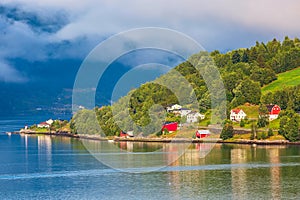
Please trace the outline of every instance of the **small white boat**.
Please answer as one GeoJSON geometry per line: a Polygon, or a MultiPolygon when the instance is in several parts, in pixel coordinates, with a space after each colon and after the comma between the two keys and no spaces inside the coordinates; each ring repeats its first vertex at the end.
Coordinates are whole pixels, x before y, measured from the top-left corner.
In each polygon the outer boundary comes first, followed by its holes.
{"type": "Polygon", "coordinates": [[[113,140],[108,140],[109,143],[113,143],[115,141],[113,140]]]}

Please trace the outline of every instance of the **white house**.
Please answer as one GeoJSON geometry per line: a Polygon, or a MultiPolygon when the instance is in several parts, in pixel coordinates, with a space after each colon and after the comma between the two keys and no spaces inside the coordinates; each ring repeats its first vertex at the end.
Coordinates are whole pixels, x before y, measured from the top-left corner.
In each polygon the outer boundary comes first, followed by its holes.
{"type": "Polygon", "coordinates": [[[187,116],[187,120],[186,121],[187,123],[191,123],[198,122],[200,118],[201,120],[205,118],[205,115],[198,113],[200,112],[193,111],[189,113],[185,116],[187,116]]]}
{"type": "Polygon", "coordinates": [[[168,107],[167,106],[167,111],[170,112],[174,111],[175,110],[181,110],[182,106],[178,104],[173,104],[175,105],[172,105],[168,107]]]}
{"type": "Polygon", "coordinates": [[[53,122],[55,122],[51,119],[50,119],[46,121],[47,124],[52,125],[53,122]]]}
{"type": "Polygon", "coordinates": [[[191,112],[192,112],[192,110],[185,108],[181,108],[180,113],[181,117],[185,116],[191,112]]]}
{"type": "Polygon", "coordinates": [[[38,124],[37,127],[40,128],[50,128],[50,124],[49,124],[46,122],[42,122],[38,124]]]}
{"type": "Polygon", "coordinates": [[[230,120],[232,121],[236,121],[238,122],[245,118],[247,116],[245,112],[241,109],[232,109],[230,113],[230,120]]]}

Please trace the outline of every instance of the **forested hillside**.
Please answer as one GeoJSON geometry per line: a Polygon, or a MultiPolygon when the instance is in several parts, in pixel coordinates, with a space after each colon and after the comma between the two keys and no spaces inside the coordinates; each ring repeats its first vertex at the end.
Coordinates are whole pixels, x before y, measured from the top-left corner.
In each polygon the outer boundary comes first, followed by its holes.
{"type": "MultiPolygon", "coordinates": [[[[240,49],[228,52],[223,54],[216,50],[210,53],[202,52],[192,56],[188,61],[182,63],[165,75],[153,82],[144,84],[136,90],[132,90],[128,95],[122,98],[112,106],[106,106],[99,108],[95,108],[97,118],[102,129],[106,135],[118,135],[121,129],[126,130],[132,130],[136,133],[150,134],[158,130],[154,127],[160,127],[163,122],[166,121],[164,107],[170,104],[180,103],[189,108],[194,109],[199,109],[203,114],[211,109],[211,99],[216,97],[209,91],[204,78],[205,74],[200,74],[199,70],[195,69],[195,62],[202,59],[208,60],[205,67],[208,71],[213,64],[217,67],[221,75],[226,91],[227,110],[248,103],[258,105],[261,103],[270,103],[277,104],[284,109],[288,108],[295,111],[300,111],[300,87],[296,86],[282,89],[278,91],[269,92],[262,95],[261,88],[266,85],[277,79],[277,74],[300,67],[300,41],[298,38],[292,39],[286,37],[282,42],[275,39],[266,43],[262,43],[256,42],[256,45],[250,48],[240,49]],[[181,91],[182,98],[173,93],[175,89],[181,91]],[[185,78],[178,80],[178,72],[185,78]],[[188,87],[185,81],[188,81],[190,85],[188,87]],[[164,85],[172,86],[173,88],[168,88],[164,85]],[[193,99],[193,94],[197,100],[193,99]],[[151,127],[147,125],[151,122],[151,127]]],[[[73,132],[78,131],[74,125],[75,121],[89,121],[87,111],[80,111],[73,117],[72,122],[73,132]],[[84,115],[84,120],[80,119],[84,115]]],[[[218,85],[220,83],[211,78],[210,84],[218,85]]],[[[99,129],[93,133],[99,133],[99,129]]],[[[94,112],[90,112],[91,117],[94,112]]]]}

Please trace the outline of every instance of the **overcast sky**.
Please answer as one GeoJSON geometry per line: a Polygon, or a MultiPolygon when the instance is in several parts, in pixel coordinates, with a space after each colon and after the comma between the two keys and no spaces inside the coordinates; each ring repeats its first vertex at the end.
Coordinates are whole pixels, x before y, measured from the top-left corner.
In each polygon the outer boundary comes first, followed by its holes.
{"type": "Polygon", "coordinates": [[[240,47],[248,47],[254,45],[256,41],[268,41],[275,37],[282,41],[284,36],[296,37],[300,35],[299,16],[300,1],[296,0],[283,1],[279,0],[253,0],[249,1],[233,0],[156,0],[84,0],[1,0],[0,7],[0,82],[15,82],[20,83],[28,81],[21,68],[10,64],[11,59],[22,59],[30,61],[42,61],[46,62],[51,59],[83,59],[91,49],[104,39],[119,32],[134,28],[147,27],[160,27],[173,29],[185,33],[193,38],[209,51],[217,49],[223,52],[240,47]]]}

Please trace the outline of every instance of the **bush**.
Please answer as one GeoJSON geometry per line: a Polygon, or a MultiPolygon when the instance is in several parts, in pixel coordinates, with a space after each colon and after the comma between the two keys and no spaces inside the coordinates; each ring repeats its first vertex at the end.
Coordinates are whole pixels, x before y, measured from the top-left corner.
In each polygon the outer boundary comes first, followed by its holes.
{"type": "Polygon", "coordinates": [[[268,119],[264,117],[259,117],[257,124],[257,125],[259,128],[267,126],[269,123],[268,119]]]}
{"type": "Polygon", "coordinates": [[[280,127],[278,132],[282,135],[288,140],[292,142],[298,141],[300,139],[299,124],[300,118],[299,120],[299,115],[295,113],[291,114],[291,117],[287,116],[282,116],[280,120],[280,127]]]}
{"type": "Polygon", "coordinates": [[[274,130],[270,129],[268,131],[268,137],[270,137],[274,135],[273,131],[274,130]]]}
{"type": "Polygon", "coordinates": [[[261,134],[262,133],[257,133],[256,138],[257,140],[261,140],[262,139],[261,134]]]}
{"type": "Polygon", "coordinates": [[[265,140],[266,138],[267,140],[267,135],[264,131],[261,135],[261,139],[265,140]]]}
{"type": "Polygon", "coordinates": [[[257,134],[257,138],[258,140],[262,140],[267,139],[267,134],[264,132],[258,132],[257,134]]]}
{"type": "Polygon", "coordinates": [[[164,134],[168,134],[169,132],[169,130],[165,128],[164,127],[163,132],[164,134]]]}
{"type": "Polygon", "coordinates": [[[160,131],[156,133],[156,136],[159,137],[163,134],[162,131],[160,131]]]}
{"type": "Polygon", "coordinates": [[[223,128],[223,129],[220,135],[220,138],[224,140],[229,139],[233,137],[233,127],[232,125],[227,123],[223,128]]]}
{"type": "Polygon", "coordinates": [[[245,121],[242,119],[240,122],[240,127],[244,127],[245,125],[245,121]]]}

